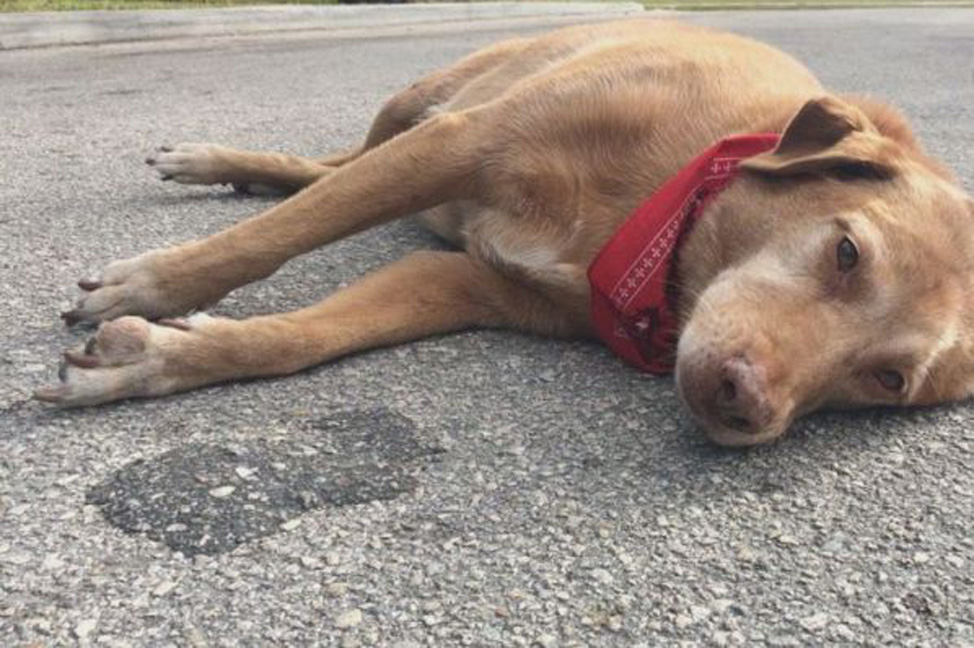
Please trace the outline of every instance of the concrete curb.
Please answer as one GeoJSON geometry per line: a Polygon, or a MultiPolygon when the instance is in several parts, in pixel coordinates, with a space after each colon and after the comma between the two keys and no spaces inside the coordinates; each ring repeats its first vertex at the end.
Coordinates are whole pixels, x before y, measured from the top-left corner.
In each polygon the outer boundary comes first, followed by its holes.
{"type": "Polygon", "coordinates": [[[460,21],[571,16],[623,16],[644,12],[641,4],[627,2],[583,3],[559,2],[545,3],[490,2],[392,5],[320,6],[299,5],[246,7],[219,9],[137,11],[95,11],[0,14],[0,50],[195,37],[227,36],[290,31],[333,30],[433,24],[460,21]]]}

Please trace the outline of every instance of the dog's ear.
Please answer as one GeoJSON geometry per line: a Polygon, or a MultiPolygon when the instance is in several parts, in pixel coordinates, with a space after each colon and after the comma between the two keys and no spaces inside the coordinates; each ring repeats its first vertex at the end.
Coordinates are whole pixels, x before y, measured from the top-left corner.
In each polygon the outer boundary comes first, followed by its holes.
{"type": "Polygon", "coordinates": [[[743,170],[773,176],[788,176],[804,174],[833,175],[842,178],[887,178],[894,174],[891,156],[894,143],[882,135],[861,110],[834,97],[825,96],[807,101],[788,124],[777,147],[773,151],[744,160],[741,164],[743,170]]]}

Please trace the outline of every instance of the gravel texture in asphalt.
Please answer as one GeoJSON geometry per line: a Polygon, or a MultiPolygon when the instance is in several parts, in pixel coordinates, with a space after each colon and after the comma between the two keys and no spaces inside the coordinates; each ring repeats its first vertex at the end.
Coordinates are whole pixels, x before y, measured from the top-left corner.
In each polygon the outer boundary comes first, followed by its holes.
{"type": "MultiPolygon", "coordinates": [[[[285,379],[225,385],[168,398],[60,413],[28,400],[32,389],[55,378],[59,351],[84,337],[61,326],[56,315],[76,297],[75,281],[117,258],[213,232],[273,204],[272,200],[158,182],[141,161],[157,145],[209,140],[237,147],[318,154],[353,145],[384,98],[419,75],[499,38],[539,30],[540,23],[511,23],[348,35],[228,39],[0,53],[0,410],[0,645],[402,645],[970,645],[974,643],[973,408],[966,404],[915,411],[817,415],[799,423],[782,443],[736,453],[708,445],[682,412],[671,380],[637,374],[596,344],[558,342],[505,332],[472,332],[366,353],[285,379]]],[[[767,40],[804,59],[832,88],[884,96],[907,112],[928,148],[970,181],[974,178],[974,13],[962,9],[693,14],[685,19],[730,28],[767,40]]],[[[405,220],[355,237],[295,260],[267,281],[236,291],[213,310],[241,317],[305,305],[412,249],[442,245],[405,220]]]]}

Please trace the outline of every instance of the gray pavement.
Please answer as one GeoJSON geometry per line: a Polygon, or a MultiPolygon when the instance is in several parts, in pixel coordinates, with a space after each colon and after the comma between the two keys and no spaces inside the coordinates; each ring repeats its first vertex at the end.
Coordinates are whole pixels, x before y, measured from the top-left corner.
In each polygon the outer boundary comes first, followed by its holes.
{"type": "MultiPolygon", "coordinates": [[[[31,389],[54,378],[59,351],[84,337],[61,327],[56,314],[76,296],[73,281],[111,260],[212,232],[274,203],[211,189],[159,184],[141,162],[147,151],[163,142],[200,141],[313,154],[348,146],[360,138],[380,100],[424,72],[503,36],[539,30],[541,23],[512,22],[352,34],[200,40],[0,53],[0,432],[0,645],[524,645],[974,645],[973,407],[962,405],[913,411],[818,415],[802,422],[780,444],[743,453],[708,446],[681,410],[671,381],[636,374],[595,344],[568,344],[503,332],[473,332],[367,353],[286,379],[221,386],[175,397],[66,413],[27,400],[31,389]]],[[[974,12],[962,10],[693,14],[687,20],[733,28],[768,40],[806,60],[833,88],[884,95],[907,111],[930,150],[974,181],[974,12]]],[[[306,304],[411,249],[439,244],[412,224],[402,222],[354,237],[292,262],[272,278],[231,295],[214,310],[237,317],[306,304]]]]}
{"type": "Polygon", "coordinates": [[[398,5],[274,5],[225,8],[139,11],[96,11],[21,13],[0,13],[0,50],[63,45],[97,44],[115,42],[264,34],[275,32],[334,31],[408,25],[423,27],[439,23],[463,23],[532,18],[574,17],[577,21],[589,16],[598,18],[610,15],[622,16],[643,12],[642,4],[626,2],[442,2],[442,3],[398,5]]]}

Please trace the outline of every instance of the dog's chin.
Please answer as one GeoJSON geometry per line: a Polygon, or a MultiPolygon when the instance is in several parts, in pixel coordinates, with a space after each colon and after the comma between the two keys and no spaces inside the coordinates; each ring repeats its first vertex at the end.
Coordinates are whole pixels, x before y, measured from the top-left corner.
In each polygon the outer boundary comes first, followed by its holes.
{"type": "Polygon", "coordinates": [[[687,405],[692,417],[710,441],[721,446],[731,448],[743,448],[771,443],[781,437],[787,429],[787,424],[772,424],[754,432],[744,432],[725,426],[718,422],[700,415],[687,405]]]}

